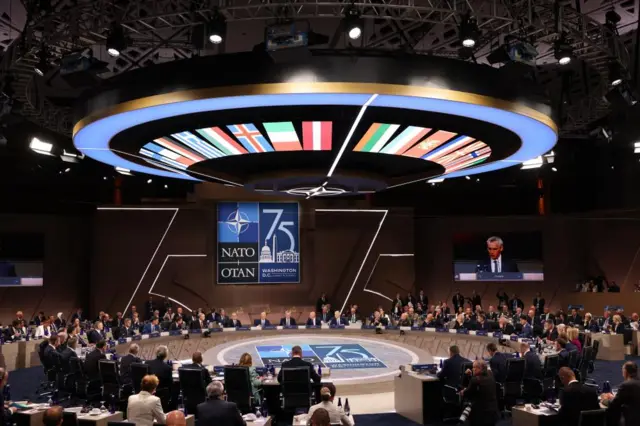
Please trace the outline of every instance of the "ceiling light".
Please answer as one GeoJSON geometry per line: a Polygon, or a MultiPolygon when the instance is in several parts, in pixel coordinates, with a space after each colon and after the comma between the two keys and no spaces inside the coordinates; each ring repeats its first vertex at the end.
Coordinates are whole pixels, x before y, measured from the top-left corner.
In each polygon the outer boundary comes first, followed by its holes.
{"type": "Polygon", "coordinates": [[[107,180],[107,177],[105,176],[104,175],[103,180],[107,180]]]}
{"type": "Polygon", "coordinates": [[[29,145],[30,149],[40,154],[47,155],[52,155],[53,144],[41,140],[36,137],[33,137],[29,145]]]}
{"type": "Polygon", "coordinates": [[[226,31],[226,20],[224,16],[217,12],[215,12],[214,16],[207,24],[207,35],[210,42],[214,44],[219,44],[223,42],[226,31]]]}
{"type": "Polygon", "coordinates": [[[623,80],[623,75],[620,63],[614,59],[610,59],[608,65],[609,79],[611,86],[617,86],[621,84],[623,80]]]}
{"type": "Polygon", "coordinates": [[[352,40],[356,40],[360,38],[362,34],[363,27],[359,12],[353,5],[346,11],[345,16],[345,26],[348,36],[352,40]]]}
{"type": "Polygon", "coordinates": [[[524,170],[539,168],[543,165],[543,160],[541,156],[539,156],[533,159],[529,160],[528,160],[522,163],[522,165],[521,169],[524,170]]]}
{"type": "Polygon", "coordinates": [[[634,152],[635,154],[639,154],[640,152],[640,142],[635,142],[634,145],[634,152]]]}
{"type": "Polygon", "coordinates": [[[557,172],[557,168],[556,167],[552,167],[552,169],[550,169],[554,172],[557,172]]]}
{"type": "Polygon", "coordinates": [[[167,183],[166,185],[165,183],[164,188],[167,189],[168,187],[167,183]]]}
{"type": "Polygon", "coordinates": [[[122,167],[115,167],[116,172],[120,173],[120,174],[128,176],[132,176],[132,174],[130,170],[122,167]]]}
{"type": "Polygon", "coordinates": [[[107,53],[111,56],[118,57],[123,50],[127,47],[127,39],[124,33],[123,27],[119,24],[114,22],[111,26],[106,42],[107,53]]]}
{"type": "Polygon", "coordinates": [[[459,35],[462,45],[467,48],[471,48],[475,47],[476,43],[480,33],[478,28],[476,18],[471,16],[467,14],[468,15],[463,16],[460,24],[459,31],[459,35]]]}
{"type": "Polygon", "coordinates": [[[572,59],[573,55],[573,48],[568,42],[563,35],[559,39],[554,42],[554,55],[560,65],[566,65],[570,63],[572,59]]]}
{"type": "Polygon", "coordinates": [[[443,181],[446,179],[442,178],[433,178],[427,181],[427,182],[432,184],[444,182],[443,181]]]}
{"type": "Polygon", "coordinates": [[[147,184],[151,184],[152,183],[152,179],[148,179],[147,182],[147,184]]]}
{"type": "Polygon", "coordinates": [[[70,172],[72,170],[69,168],[67,168],[63,171],[66,173],[70,172]]]}
{"type": "Polygon", "coordinates": [[[467,180],[470,180],[471,179],[470,176],[465,176],[466,181],[467,180]]]}

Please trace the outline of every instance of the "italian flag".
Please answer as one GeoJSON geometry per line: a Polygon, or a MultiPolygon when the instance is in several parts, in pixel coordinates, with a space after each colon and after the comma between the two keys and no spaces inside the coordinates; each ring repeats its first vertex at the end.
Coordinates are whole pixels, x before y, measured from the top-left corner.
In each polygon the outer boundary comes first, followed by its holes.
{"type": "Polygon", "coordinates": [[[306,121],[302,123],[303,131],[303,147],[305,151],[322,151],[331,150],[332,142],[332,122],[328,121],[316,121],[310,122],[306,121]]]}
{"type": "Polygon", "coordinates": [[[271,143],[276,151],[296,151],[302,149],[299,139],[292,122],[273,122],[271,123],[264,123],[264,127],[271,143]]]}

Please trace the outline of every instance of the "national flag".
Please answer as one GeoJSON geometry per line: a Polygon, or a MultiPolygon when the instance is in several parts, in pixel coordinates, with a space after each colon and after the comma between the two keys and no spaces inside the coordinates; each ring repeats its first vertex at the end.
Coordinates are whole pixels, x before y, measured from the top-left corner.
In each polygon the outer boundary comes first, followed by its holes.
{"type": "Polygon", "coordinates": [[[269,123],[264,123],[263,125],[266,131],[270,141],[276,151],[296,151],[303,150],[292,122],[271,122],[269,123]]]}
{"type": "Polygon", "coordinates": [[[182,170],[186,170],[188,166],[184,164],[178,162],[170,158],[164,156],[147,148],[147,144],[139,150],[139,153],[153,159],[169,165],[173,167],[178,168],[182,170]]]}
{"type": "Polygon", "coordinates": [[[412,146],[428,133],[431,129],[414,126],[409,126],[405,129],[381,150],[380,153],[393,154],[403,152],[412,146]]]}
{"type": "Polygon", "coordinates": [[[302,123],[303,135],[303,149],[306,151],[326,151],[332,149],[332,121],[306,121],[302,123]]]}
{"type": "Polygon", "coordinates": [[[445,143],[449,140],[458,134],[446,131],[439,130],[434,133],[419,143],[403,152],[402,155],[405,156],[417,158],[424,158],[424,155],[430,152],[439,147],[445,143]]]}
{"type": "Polygon", "coordinates": [[[369,129],[358,143],[353,151],[372,152],[379,152],[382,147],[386,144],[400,126],[396,124],[389,124],[375,123],[371,125],[369,129]]]}
{"type": "Polygon", "coordinates": [[[446,173],[450,173],[456,171],[472,167],[484,161],[491,156],[491,150],[488,146],[480,150],[474,152],[461,159],[457,162],[450,164],[446,166],[446,173]]]}
{"type": "Polygon", "coordinates": [[[161,156],[169,159],[186,167],[188,167],[194,163],[194,161],[179,154],[171,150],[165,148],[152,142],[151,142],[144,145],[143,149],[144,148],[161,156]]]}
{"type": "Polygon", "coordinates": [[[198,129],[195,131],[205,138],[221,151],[227,155],[235,155],[247,153],[247,150],[239,144],[218,127],[206,128],[198,129]]]}
{"type": "Polygon", "coordinates": [[[173,151],[193,161],[193,163],[202,161],[205,159],[192,151],[179,146],[176,142],[171,140],[167,138],[158,138],[153,141],[163,147],[173,151]]]}
{"type": "Polygon", "coordinates": [[[454,151],[450,153],[435,160],[437,163],[445,166],[450,163],[458,160],[462,157],[464,157],[468,154],[481,149],[487,146],[484,142],[480,141],[475,141],[470,143],[465,146],[461,147],[454,151]]]}
{"type": "Polygon", "coordinates": [[[212,145],[208,142],[200,138],[196,135],[187,131],[176,133],[177,134],[171,134],[171,136],[181,142],[188,147],[193,150],[202,155],[208,159],[223,157],[227,155],[212,145]]]}
{"type": "Polygon", "coordinates": [[[457,150],[466,145],[474,139],[467,136],[459,136],[442,145],[423,156],[422,158],[431,161],[436,162],[442,157],[457,150]]]}
{"type": "Polygon", "coordinates": [[[261,133],[252,123],[245,124],[229,125],[227,127],[238,140],[245,147],[249,153],[270,152],[274,151],[273,148],[261,133]]]}

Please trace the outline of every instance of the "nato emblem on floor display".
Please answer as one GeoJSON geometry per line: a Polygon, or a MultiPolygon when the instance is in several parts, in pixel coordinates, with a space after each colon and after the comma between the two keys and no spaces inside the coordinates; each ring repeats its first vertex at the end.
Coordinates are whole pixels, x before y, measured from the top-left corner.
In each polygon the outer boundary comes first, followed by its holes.
{"type": "Polygon", "coordinates": [[[218,204],[217,221],[217,239],[218,243],[217,260],[217,281],[221,284],[295,283],[300,282],[299,217],[299,203],[224,202],[218,204]]]}

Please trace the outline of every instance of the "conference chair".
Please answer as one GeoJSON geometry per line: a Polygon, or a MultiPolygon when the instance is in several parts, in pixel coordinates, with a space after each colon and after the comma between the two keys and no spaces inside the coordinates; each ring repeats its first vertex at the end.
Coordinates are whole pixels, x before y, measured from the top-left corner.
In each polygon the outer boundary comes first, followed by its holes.
{"type": "Polygon", "coordinates": [[[589,366],[592,360],[593,354],[593,347],[587,346],[583,348],[582,354],[578,368],[576,371],[578,380],[582,383],[586,383],[588,374],[589,366]]]}
{"type": "Polygon", "coordinates": [[[68,412],[64,411],[63,414],[63,418],[62,425],[60,426],[78,426],[78,422],[77,415],[75,412],[68,412]]]}
{"type": "Polygon", "coordinates": [[[297,367],[293,368],[282,368],[281,394],[282,398],[282,404],[281,406],[283,410],[295,410],[299,408],[304,408],[308,409],[314,402],[311,385],[309,368],[305,367],[297,367]]]}
{"type": "Polygon", "coordinates": [[[525,370],[525,360],[522,358],[512,358],[507,360],[507,373],[503,389],[505,401],[505,407],[509,407],[509,403],[515,404],[516,400],[522,397],[522,386],[525,370]]]}
{"type": "Polygon", "coordinates": [[[559,355],[548,355],[545,359],[543,369],[543,386],[545,393],[549,392],[555,388],[555,381],[559,368],[559,355]]]}
{"type": "Polygon", "coordinates": [[[119,378],[119,374],[116,361],[106,360],[100,360],[98,364],[101,382],[102,396],[103,400],[115,398],[119,400],[121,393],[121,386],[119,378]]]}
{"type": "Polygon", "coordinates": [[[443,411],[443,422],[446,423],[457,422],[459,418],[462,411],[462,401],[458,390],[454,387],[447,385],[442,385],[443,411]]]}
{"type": "Polygon", "coordinates": [[[236,366],[224,368],[224,377],[228,400],[236,403],[238,407],[243,414],[253,412],[252,407],[258,402],[253,400],[253,395],[249,371],[248,367],[236,366]]]}
{"type": "Polygon", "coordinates": [[[606,409],[598,409],[596,410],[581,411],[578,426],[604,426],[606,421],[606,409]]]}
{"type": "Polygon", "coordinates": [[[569,352],[569,356],[568,367],[572,369],[573,370],[577,368],[578,362],[578,358],[579,354],[577,350],[573,350],[569,352]]]}
{"type": "Polygon", "coordinates": [[[89,378],[84,370],[82,359],[75,358],[70,361],[71,373],[73,375],[75,382],[75,396],[90,401],[94,401],[98,400],[101,394],[101,390],[99,386],[96,386],[97,382],[89,380],[89,378]]]}
{"type": "Polygon", "coordinates": [[[543,381],[539,379],[535,378],[524,378],[522,387],[525,400],[532,403],[540,403],[543,399],[545,391],[543,381]]]}
{"type": "Polygon", "coordinates": [[[141,391],[141,386],[142,380],[145,375],[149,374],[149,365],[142,363],[131,363],[131,375],[133,388],[135,395],[141,391]]]}
{"type": "Polygon", "coordinates": [[[468,370],[472,370],[473,366],[473,362],[466,362],[461,364],[460,379],[461,387],[465,389],[468,385],[470,381],[472,376],[466,374],[467,369],[468,370]]]}
{"type": "MultiPolygon", "coordinates": [[[[183,398],[183,402],[188,413],[196,413],[198,405],[206,400],[206,388],[204,378],[204,371],[200,369],[186,368],[178,368],[179,383],[183,398]]],[[[229,395],[229,383],[225,380],[227,395],[229,395]]],[[[232,400],[228,396],[228,400],[232,400]]]]}

